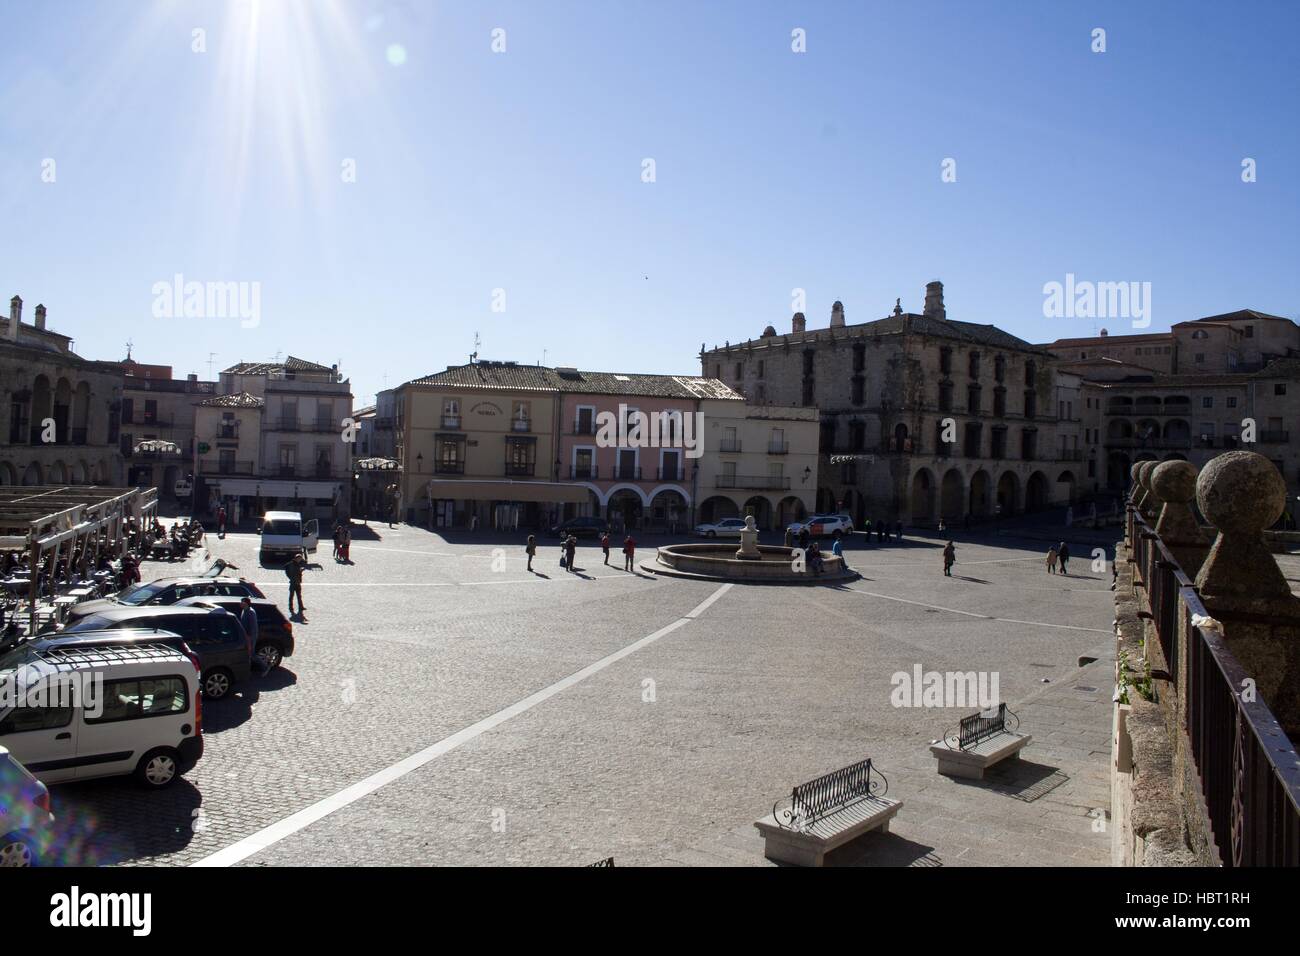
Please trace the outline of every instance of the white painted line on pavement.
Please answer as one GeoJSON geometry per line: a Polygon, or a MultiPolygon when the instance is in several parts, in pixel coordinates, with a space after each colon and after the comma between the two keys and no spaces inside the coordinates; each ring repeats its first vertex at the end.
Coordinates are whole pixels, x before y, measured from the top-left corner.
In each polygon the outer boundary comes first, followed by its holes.
{"type": "MultiPolygon", "coordinates": [[[[625,574],[577,575],[567,575],[563,577],[476,581],[460,582],[308,582],[307,589],[323,587],[458,587],[471,586],[538,583],[543,584],[576,583],[587,581],[618,580],[648,580],[642,576],[625,574]]],[[[282,581],[251,582],[262,588],[283,586],[287,587],[287,579],[282,581]]],[[[662,579],[650,579],[657,581],[662,579]]]]}
{"type": "Polygon", "coordinates": [[[725,584],[687,615],[515,703],[348,787],[192,864],[196,867],[224,867],[234,865],[389,784],[570,688],[626,657],[688,624],[731,588],[732,584],[725,584]]]}
{"type": "Polygon", "coordinates": [[[1050,623],[999,618],[991,615],[960,610],[863,590],[849,586],[843,589],[853,592],[882,599],[965,616],[996,622],[1021,624],[1025,625],[1058,628],[1105,634],[1113,634],[1109,630],[1050,623]]]}

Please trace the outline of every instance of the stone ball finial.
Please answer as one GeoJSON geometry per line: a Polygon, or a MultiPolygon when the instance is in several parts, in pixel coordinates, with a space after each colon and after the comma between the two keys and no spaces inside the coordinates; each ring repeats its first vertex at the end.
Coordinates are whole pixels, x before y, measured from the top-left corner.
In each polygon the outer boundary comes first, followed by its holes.
{"type": "Polygon", "coordinates": [[[1137,486],[1139,477],[1140,470],[1144,462],[1134,462],[1131,467],[1130,472],[1130,476],[1133,484],[1137,486]]]}
{"type": "Polygon", "coordinates": [[[1196,483],[1196,499],[1202,513],[1208,521],[1221,531],[1231,533],[1257,534],[1272,525],[1280,516],[1285,508],[1287,492],[1285,481],[1272,462],[1263,456],[1253,452],[1239,450],[1228,452],[1213,459],[1202,469],[1196,483]]]}
{"type": "Polygon", "coordinates": [[[1159,463],[1151,472],[1150,484],[1154,493],[1162,502],[1186,504],[1192,502],[1196,496],[1197,468],[1191,462],[1176,460],[1159,463]]]}

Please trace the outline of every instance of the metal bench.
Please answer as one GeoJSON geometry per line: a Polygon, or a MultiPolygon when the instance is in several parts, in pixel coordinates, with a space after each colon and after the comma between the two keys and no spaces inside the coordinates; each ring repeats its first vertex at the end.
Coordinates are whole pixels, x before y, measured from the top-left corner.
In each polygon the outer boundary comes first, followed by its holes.
{"type": "Polygon", "coordinates": [[[772,860],[808,866],[821,866],[826,853],[872,830],[888,832],[891,819],[902,808],[903,802],[886,798],[888,781],[867,759],[794,787],[787,808],[775,803],[772,813],[753,824],[765,838],[765,856],[772,860]]]}
{"type": "Polygon", "coordinates": [[[931,745],[930,751],[938,760],[938,772],[943,775],[972,779],[982,779],[985,770],[1005,759],[1019,759],[1019,752],[1032,741],[1032,735],[1018,733],[1019,718],[1001,702],[994,712],[981,711],[961,719],[956,734],[946,734],[942,743],[931,745]]]}

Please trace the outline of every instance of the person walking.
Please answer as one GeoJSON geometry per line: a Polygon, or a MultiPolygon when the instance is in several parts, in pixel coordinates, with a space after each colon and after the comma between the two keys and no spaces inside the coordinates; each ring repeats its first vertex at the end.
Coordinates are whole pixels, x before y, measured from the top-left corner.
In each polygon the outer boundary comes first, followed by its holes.
{"type": "Polygon", "coordinates": [[[624,564],[624,570],[630,572],[634,570],[634,560],[636,543],[632,536],[628,533],[623,544],[624,564]]]}
{"type": "Polygon", "coordinates": [[[809,546],[810,534],[806,524],[800,528],[798,535],[799,547],[806,552],[809,546]]]}
{"type": "Polygon", "coordinates": [[[1056,546],[1051,546],[1047,554],[1046,561],[1046,568],[1049,573],[1055,574],[1057,569],[1058,553],[1056,546]]]}
{"type": "Polygon", "coordinates": [[[341,544],[341,525],[336,523],[333,530],[333,555],[334,560],[338,561],[340,556],[341,544]]]}
{"type": "Polygon", "coordinates": [[[604,563],[607,567],[609,563],[610,547],[609,532],[607,528],[601,535],[600,542],[604,558],[604,563]]]}
{"type": "Polygon", "coordinates": [[[298,613],[300,617],[305,611],[305,606],[302,595],[302,576],[307,564],[301,553],[296,553],[284,568],[289,581],[289,595],[288,600],[290,617],[294,616],[294,600],[296,595],[298,606],[298,613]]]}
{"type": "Polygon", "coordinates": [[[251,604],[250,598],[246,596],[241,599],[241,607],[238,619],[248,639],[250,662],[254,669],[264,673],[265,668],[257,655],[258,636],[259,624],[257,615],[251,604]]]}
{"type": "Polygon", "coordinates": [[[226,526],[227,514],[224,505],[218,507],[217,516],[218,537],[224,540],[226,532],[226,526]]]}
{"type": "Polygon", "coordinates": [[[1068,546],[1065,542],[1061,542],[1057,548],[1060,568],[1060,572],[1063,576],[1068,574],[1068,562],[1070,555],[1068,546]]]}
{"type": "Polygon", "coordinates": [[[571,573],[576,572],[574,567],[577,543],[577,539],[575,535],[570,534],[566,540],[565,547],[567,566],[567,570],[571,573]]]}
{"type": "Polygon", "coordinates": [[[901,520],[895,521],[894,531],[896,540],[901,543],[903,536],[903,525],[901,520]]]}
{"type": "Polygon", "coordinates": [[[951,568],[955,562],[955,547],[954,542],[949,540],[943,551],[944,572],[945,576],[951,576],[951,568]]]}
{"type": "Polygon", "coordinates": [[[787,526],[784,536],[784,545],[787,549],[791,549],[793,547],[794,539],[794,535],[791,528],[787,526]]]}
{"type": "Polygon", "coordinates": [[[344,564],[351,564],[350,557],[351,530],[350,521],[343,525],[341,532],[340,547],[340,553],[344,564]]]}
{"type": "Polygon", "coordinates": [[[536,535],[530,534],[527,539],[526,547],[527,563],[527,571],[532,572],[532,562],[536,553],[536,535]]]}

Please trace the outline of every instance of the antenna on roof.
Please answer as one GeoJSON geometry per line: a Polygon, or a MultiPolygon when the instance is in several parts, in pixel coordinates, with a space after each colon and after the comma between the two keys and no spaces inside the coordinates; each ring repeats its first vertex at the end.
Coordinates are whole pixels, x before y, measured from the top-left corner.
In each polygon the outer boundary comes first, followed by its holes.
{"type": "Polygon", "coordinates": [[[126,361],[132,361],[131,353],[133,346],[132,340],[128,339],[126,343],[125,343],[127,351],[126,361]]]}
{"type": "Polygon", "coordinates": [[[209,371],[209,378],[211,379],[213,373],[213,369],[214,359],[217,353],[213,352],[209,352],[209,358],[207,364],[209,371]]]}
{"type": "Polygon", "coordinates": [[[476,331],[474,335],[474,352],[470,354],[469,359],[471,365],[477,360],[481,340],[478,332],[476,331]]]}

